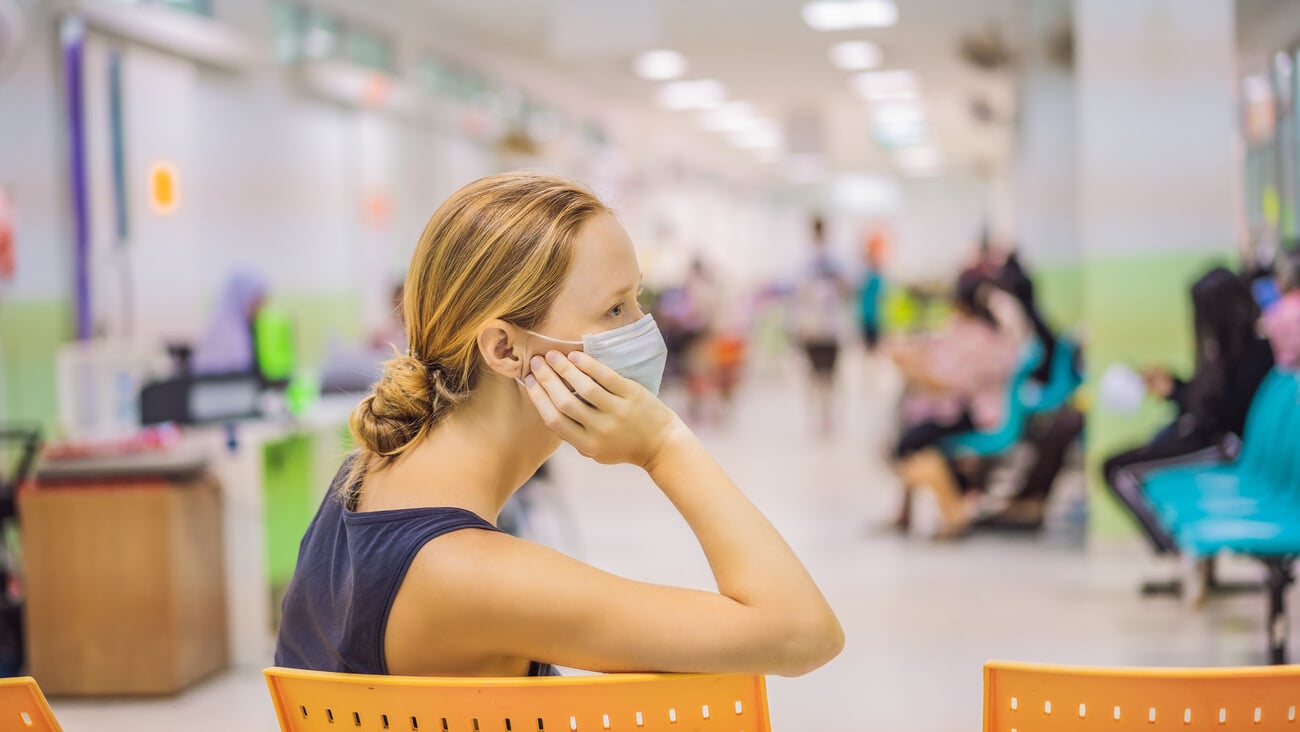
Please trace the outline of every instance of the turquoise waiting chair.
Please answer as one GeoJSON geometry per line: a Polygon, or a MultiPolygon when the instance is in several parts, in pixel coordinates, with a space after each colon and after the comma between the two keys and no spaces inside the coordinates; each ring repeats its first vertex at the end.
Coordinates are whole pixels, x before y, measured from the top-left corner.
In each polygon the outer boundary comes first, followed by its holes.
{"type": "Polygon", "coordinates": [[[1007,389],[1003,420],[996,428],[987,431],[979,430],[964,433],[947,438],[940,443],[945,452],[958,457],[994,457],[1008,451],[1020,440],[1026,420],[1030,413],[1029,407],[1022,398],[1021,390],[1029,380],[1031,374],[1041,362],[1043,351],[1041,343],[1035,339],[1024,347],[1007,389]]]}
{"type": "Polygon", "coordinates": [[[1053,357],[1047,384],[1039,384],[1032,380],[1027,380],[1020,386],[1019,397],[1031,414],[1050,412],[1060,407],[1070,399],[1082,382],[1082,375],[1076,367],[1076,361],[1078,354],[1078,346],[1070,341],[1058,338],[1053,349],[1053,357]]]}
{"type": "Polygon", "coordinates": [[[1185,554],[1199,559],[1227,551],[1255,557],[1266,566],[1269,597],[1269,652],[1272,663],[1286,663],[1288,631],[1284,595],[1295,579],[1294,564],[1300,556],[1300,374],[1274,369],[1261,384],[1250,406],[1240,456],[1230,464],[1171,468],[1152,473],[1145,481],[1144,494],[1157,516],[1185,554]]]}

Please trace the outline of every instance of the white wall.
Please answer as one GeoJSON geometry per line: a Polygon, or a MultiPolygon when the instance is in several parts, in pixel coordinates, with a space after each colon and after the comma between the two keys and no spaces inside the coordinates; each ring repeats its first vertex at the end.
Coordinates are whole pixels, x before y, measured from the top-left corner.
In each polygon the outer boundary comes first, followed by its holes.
{"type": "MultiPolygon", "coordinates": [[[[121,50],[130,236],[126,243],[134,288],[135,336],[145,341],[198,336],[225,277],[236,267],[252,265],[267,277],[274,293],[352,297],[361,305],[360,320],[373,325],[387,315],[390,284],[401,275],[425,221],[443,199],[466,182],[501,169],[503,162],[482,143],[451,130],[322,102],[299,89],[290,71],[270,64],[270,9],[261,0],[229,0],[216,6],[221,17],[250,35],[269,58],[246,74],[214,70],[174,56],[92,34],[87,48],[86,83],[92,215],[93,303],[97,319],[116,335],[124,331],[113,208],[108,121],[107,54],[114,48],[121,50]],[[179,173],[181,207],[169,216],[158,216],[147,204],[146,170],[157,160],[172,160],[179,173]],[[390,215],[378,222],[365,215],[368,199],[387,200],[390,215]]],[[[578,119],[602,122],[614,143],[601,150],[574,144],[539,163],[548,169],[583,179],[611,200],[661,281],[678,277],[692,254],[699,252],[740,285],[753,285],[783,274],[804,247],[802,213],[773,196],[768,185],[731,163],[736,151],[703,147],[593,97],[565,80],[524,65],[506,66],[496,48],[461,45],[456,58],[474,63],[578,119]],[[656,241],[656,221],[671,221],[672,240],[656,241]]],[[[18,182],[14,190],[20,213],[18,281],[0,291],[71,299],[71,240],[54,19],[46,15],[32,22],[33,42],[16,74],[0,82],[7,134],[0,138],[0,172],[18,182]]],[[[378,15],[373,18],[407,50],[429,47],[429,27],[378,15]]],[[[371,12],[345,4],[342,12],[371,12]]]]}
{"type": "Polygon", "coordinates": [[[63,86],[59,73],[57,40],[46,4],[35,3],[28,18],[31,34],[16,66],[0,76],[0,186],[8,187],[16,209],[16,277],[10,281],[0,280],[0,308],[5,300],[59,298],[70,288],[72,228],[68,218],[66,135],[62,99],[57,93],[63,86]]]}

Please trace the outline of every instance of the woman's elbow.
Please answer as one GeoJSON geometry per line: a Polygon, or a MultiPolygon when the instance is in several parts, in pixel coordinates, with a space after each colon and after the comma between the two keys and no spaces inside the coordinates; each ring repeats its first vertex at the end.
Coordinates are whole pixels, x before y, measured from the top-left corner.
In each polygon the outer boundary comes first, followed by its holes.
{"type": "Polygon", "coordinates": [[[844,647],[845,637],[843,629],[833,612],[828,609],[824,613],[797,623],[787,637],[785,658],[781,668],[774,671],[778,675],[789,677],[801,676],[819,668],[838,656],[844,647]]]}

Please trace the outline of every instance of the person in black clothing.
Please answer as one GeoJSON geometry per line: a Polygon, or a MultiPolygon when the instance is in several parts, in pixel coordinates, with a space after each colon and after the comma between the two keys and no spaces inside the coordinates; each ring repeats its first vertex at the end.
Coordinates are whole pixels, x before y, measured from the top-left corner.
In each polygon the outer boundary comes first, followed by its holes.
{"type": "Polygon", "coordinates": [[[1106,483],[1119,501],[1133,514],[1159,554],[1177,550],[1175,542],[1160,525],[1143,493],[1143,475],[1150,470],[1175,464],[1227,459],[1226,441],[1242,434],[1249,407],[1257,388],[1275,362],[1269,343],[1256,333],[1259,310],[1245,281],[1224,268],[1215,268],[1198,280],[1191,289],[1195,329],[1196,357],[1194,374],[1186,383],[1159,367],[1146,369],[1144,375],[1149,391],[1173,402],[1179,410],[1176,420],[1158,432],[1147,444],[1119,453],[1105,461],[1103,471],[1106,483]]]}

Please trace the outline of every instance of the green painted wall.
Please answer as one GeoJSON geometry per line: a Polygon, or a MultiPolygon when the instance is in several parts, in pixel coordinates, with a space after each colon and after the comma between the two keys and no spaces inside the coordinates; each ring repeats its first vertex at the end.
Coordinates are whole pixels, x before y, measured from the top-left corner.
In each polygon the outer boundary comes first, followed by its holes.
{"type": "MultiPolygon", "coordinates": [[[[1098,257],[1083,263],[1083,322],[1086,328],[1087,394],[1095,394],[1095,384],[1110,363],[1122,363],[1137,368],[1150,364],[1162,364],[1181,375],[1189,375],[1193,359],[1193,343],[1189,289],[1192,283],[1213,265],[1231,264],[1226,256],[1213,253],[1098,257]]],[[[1143,443],[1174,416],[1170,405],[1149,399],[1137,416],[1109,413],[1096,404],[1089,412],[1086,436],[1086,460],[1090,490],[1090,535],[1101,539],[1131,534],[1133,521],[1113,502],[1100,477],[1100,464],[1112,453],[1143,443]]]]}
{"type": "MultiPolygon", "coordinates": [[[[57,404],[55,361],[59,347],[72,338],[70,302],[61,300],[17,300],[0,302],[0,391],[3,395],[3,419],[13,421],[37,421],[52,432],[56,424],[57,404]]],[[[331,339],[353,343],[363,336],[358,299],[350,295],[333,293],[322,294],[290,293],[275,296],[275,305],[292,318],[300,364],[309,367],[318,366],[331,339]]]]}
{"type": "Polygon", "coordinates": [[[0,301],[0,387],[3,391],[3,411],[0,418],[8,421],[39,422],[51,435],[57,421],[57,400],[55,362],[58,348],[72,336],[72,317],[70,303],[58,300],[0,301]]]}
{"type": "Polygon", "coordinates": [[[1079,325],[1083,318],[1083,307],[1084,276],[1083,267],[1079,264],[1070,264],[1039,267],[1034,269],[1033,276],[1036,303],[1049,324],[1057,330],[1072,331],[1079,325]]]}
{"type": "Polygon", "coordinates": [[[356,296],[343,293],[273,293],[272,300],[275,307],[290,316],[294,330],[294,337],[300,364],[309,367],[318,366],[325,355],[329,343],[334,340],[344,343],[355,343],[364,337],[359,300],[356,296]]]}

